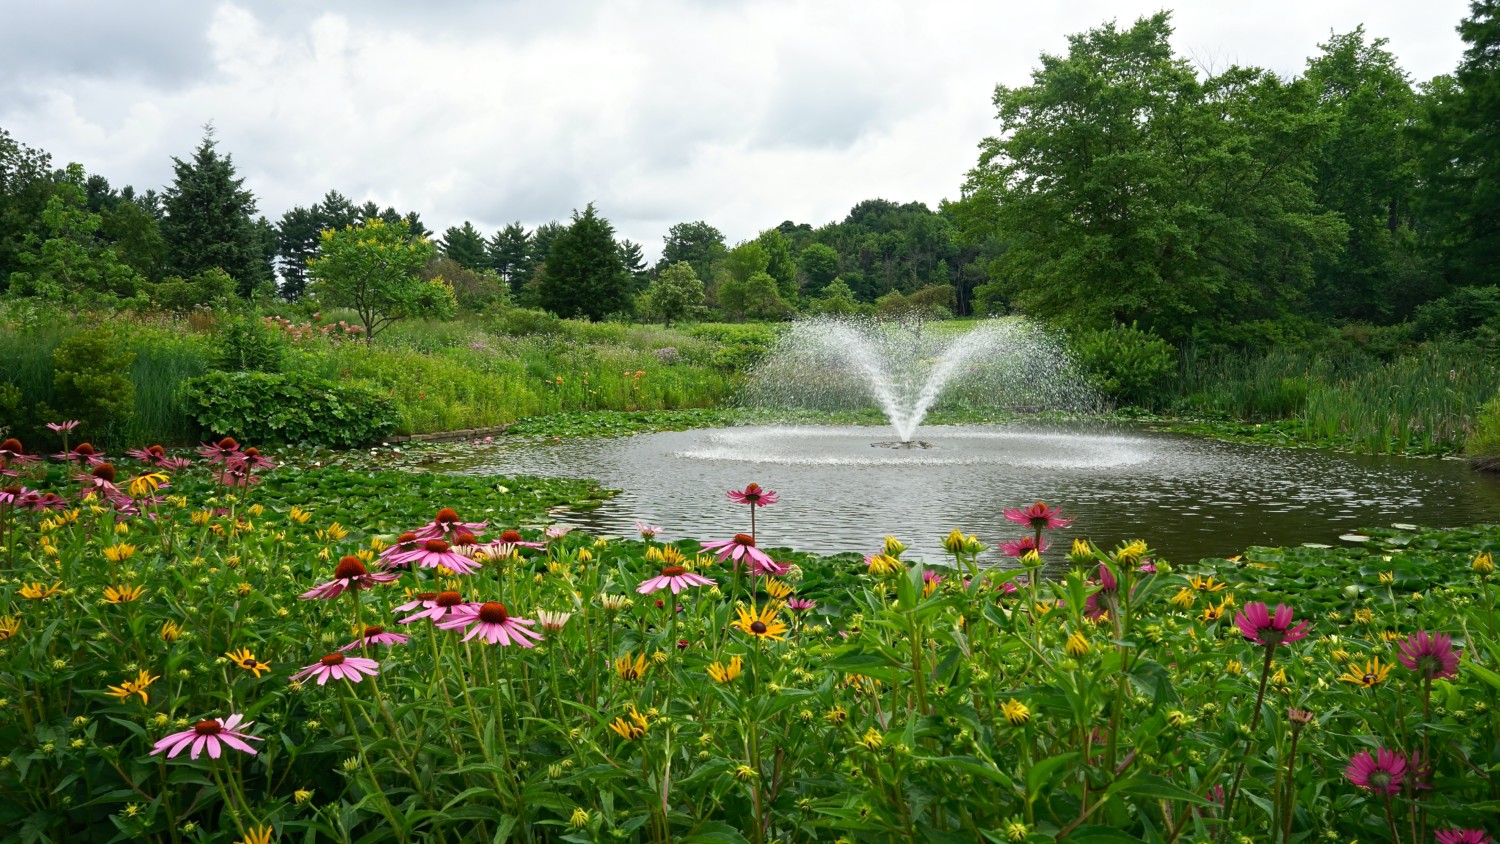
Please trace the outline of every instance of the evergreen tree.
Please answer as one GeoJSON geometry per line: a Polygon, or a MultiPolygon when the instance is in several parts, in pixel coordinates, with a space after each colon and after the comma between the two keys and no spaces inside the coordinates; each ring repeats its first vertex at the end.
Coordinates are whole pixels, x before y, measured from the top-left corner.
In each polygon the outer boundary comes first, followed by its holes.
{"type": "Polygon", "coordinates": [[[219,267],[235,279],[240,294],[247,297],[266,277],[263,234],[257,231],[254,215],[257,207],[252,193],[243,188],[243,178],[237,178],[231,155],[220,155],[210,126],[190,161],[173,157],[174,183],[166,189],[164,204],[166,216],[161,225],[169,273],[188,278],[212,267],[219,267]]]}
{"type": "Polygon", "coordinates": [[[323,228],[318,211],[319,206],[315,204],[312,208],[297,206],[284,213],[278,225],[278,267],[282,282],[279,295],[291,302],[303,297],[307,284],[307,262],[316,256],[323,228]]]}
{"type": "Polygon", "coordinates": [[[508,282],[513,295],[519,295],[522,285],[529,279],[531,266],[529,254],[531,247],[530,237],[523,226],[517,221],[496,232],[486,244],[490,268],[508,282]]]}
{"type": "Polygon", "coordinates": [[[650,281],[650,275],[646,268],[645,259],[641,245],[627,239],[619,242],[618,247],[620,252],[622,263],[632,279],[634,292],[638,293],[645,290],[650,281]]]}
{"type": "Polygon", "coordinates": [[[543,307],[562,317],[585,317],[592,321],[599,321],[609,314],[626,311],[630,308],[632,282],[622,262],[615,241],[613,228],[590,203],[582,213],[574,211],[572,224],[552,241],[538,293],[543,307]]]}
{"type": "Polygon", "coordinates": [[[546,262],[550,255],[552,245],[556,238],[566,230],[567,226],[557,221],[553,221],[538,226],[533,232],[530,239],[529,265],[532,272],[546,262]]]}
{"type": "Polygon", "coordinates": [[[438,246],[444,256],[467,269],[475,271],[486,269],[489,263],[485,240],[481,232],[474,227],[469,221],[465,221],[461,227],[449,227],[438,242],[438,246]]]}

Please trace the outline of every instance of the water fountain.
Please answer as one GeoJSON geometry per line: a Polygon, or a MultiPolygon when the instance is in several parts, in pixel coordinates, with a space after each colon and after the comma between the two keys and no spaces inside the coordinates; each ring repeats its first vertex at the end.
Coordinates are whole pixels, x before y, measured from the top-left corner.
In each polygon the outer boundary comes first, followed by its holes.
{"type": "Polygon", "coordinates": [[[1059,343],[1040,328],[1020,319],[993,319],[961,332],[946,330],[948,326],[916,323],[894,324],[843,318],[816,318],[795,323],[749,380],[744,397],[746,406],[764,410],[850,411],[875,405],[898,436],[896,440],[872,445],[899,448],[931,448],[934,444],[915,438],[919,427],[941,397],[964,409],[985,408],[1087,410],[1098,404],[1059,343]]]}

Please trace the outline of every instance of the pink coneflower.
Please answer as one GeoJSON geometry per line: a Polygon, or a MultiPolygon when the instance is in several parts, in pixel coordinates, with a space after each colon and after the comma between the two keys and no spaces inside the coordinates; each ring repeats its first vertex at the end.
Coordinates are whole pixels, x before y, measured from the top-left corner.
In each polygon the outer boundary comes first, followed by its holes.
{"type": "Polygon", "coordinates": [[[1457,677],[1460,654],[1453,649],[1451,638],[1448,634],[1430,634],[1425,631],[1420,631],[1401,642],[1398,659],[1406,668],[1415,672],[1425,680],[1442,679],[1452,679],[1457,677]]]}
{"type": "Polygon", "coordinates": [[[207,719],[196,723],[192,728],[166,736],[156,742],[150,756],[165,752],[168,758],[174,758],[191,745],[190,758],[196,760],[206,747],[210,758],[219,759],[225,746],[253,755],[258,752],[246,742],[264,740],[244,732],[254,721],[243,721],[242,714],[233,714],[225,719],[207,719]]]}
{"type": "Polygon", "coordinates": [[[727,492],[727,497],[736,503],[749,505],[753,508],[767,506],[778,502],[778,494],[774,491],[762,489],[757,483],[750,483],[742,490],[731,490],[727,492]]]}
{"type": "Polygon", "coordinates": [[[422,542],[418,540],[414,532],[406,532],[397,537],[394,543],[380,552],[380,559],[389,567],[393,568],[406,566],[410,557],[421,548],[422,542]]]}
{"type": "Polygon", "coordinates": [[[250,464],[242,460],[230,459],[224,465],[216,477],[222,484],[234,488],[248,488],[259,483],[261,479],[254,474],[250,464]]]}
{"type": "Polygon", "coordinates": [[[127,449],[126,455],[145,463],[153,465],[159,465],[160,461],[164,460],[167,456],[166,452],[163,446],[156,444],[145,448],[127,449]]]}
{"type": "Polygon", "coordinates": [[[648,579],[639,584],[636,591],[640,594],[649,594],[662,589],[670,587],[673,595],[677,595],[685,588],[692,586],[711,586],[715,583],[708,578],[688,571],[682,566],[670,565],[662,568],[659,575],[648,579]]]}
{"type": "Polygon", "coordinates": [[[553,524],[547,527],[544,531],[545,538],[550,541],[562,538],[575,529],[574,526],[553,524]]]}
{"type": "Polygon", "coordinates": [[[251,469],[264,470],[268,471],[277,468],[277,464],[262,455],[256,447],[248,447],[238,454],[227,459],[229,463],[243,463],[251,469]]]}
{"type": "Polygon", "coordinates": [[[342,557],[336,565],[333,581],[315,587],[301,595],[301,599],[334,599],[347,590],[355,590],[371,588],[378,583],[388,583],[398,579],[400,574],[385,571],[369,572],[363,562],[357,557],[351,555],[342,557]]]}
{"type": "Polygon", "coordinates": [[[54,423],[50,422],[45,424],[45,427],[57,433],[63,433],[71,431],[80,424],[80,420],[69,420],[59,423],[54,423]]]}
{"type": "Polygon", "coordinates": [[[640,520],[635,520],[635,527],[643,541],[649,541],[662,532],[662,528],[658,526],[652,525],[640,520]]]}
{"type": "Polygon", "coordinates": [[[1351,758],[1345,772],[1346,776],[1355,786],[1375,792],[1394,794],[1399,793],[1406,768],[1406,761],[1399,753],[1379,748],[1373,757],[1369,751],[1362,751],[1351,758]]]}
{"type": "Polygon", "coordinates": [[[795,611],[804,612],[814,609],[817,605],[817,601],[793,596],[786,601],[786,606],[790,609],[795,611]]]}
{"type": "Polygon", "coordinates": [[[420,607],[420,611],[399,620],[399,624],[408,624],[425,618],[438,621],[467,607],[476,607],[480,604],[464,601],[460,593],[455,591],[445,591],[437,593],[425,593],[418,595],[416,600],[395,608],[398,613],[420,607]]]}
{"type": "Polygon", "coordinates": [[[1413,791],[1429,791],[1433,789],[1432,781],[1435,771],[1435,765],[1418,750],[1405,757],[1407,768],[1405,785],[1413,791]]]}
{"type": "Polygon", "coordinates": [[[292,676],[291,680],[299,680],[304,677],[315,675],[319,686],[324,685],[330,678],[347,680],[352,683],[359,682],[366,676],[376,676],[379,672],[379,662],[368,658],[347,656],[342,653],[333,653],[324,656],[317,662],[304,668],[292,676]]]}
{"type": "Polygon", "coordinates": [[[211,463],[227,462],[231,457],[239,454],[239,445],[236,440],[231,437],[225,437],[215,443],[203,443],[196,451],[211,463]]]}
{"type": "Polygon", "coordinates": [[[538,610],[536,614],[537,620],[545,630],[552,632],[561,631],[573,614],[569,612],[546,610],[538,610]]]}
{"type": "Polygon", "coordinates": [[[94,467],[90,472],[75,475],[74,479],[85,487],[85,491],[91,491],[110,498],[118,497],[123,495],[115,483],[117,476],[114,465],[104,463],[94,467]]]}
{"type": "Polygon", "coordinates": [[[1037,530],[1049,530],[1069,527],[1076,518],[1063,514],[1060,510],[1052,508],[1040,501],[1024,508],[1012,508],[1004,511],[1004,518],[1010,522],[1037,530]]]}
{"type": "Polygon", "coordinates": [[[748,561],[752,571],[755,575],[770,574],[779,575],[784,573],[785,569],[757,548],[753,537],[746,534],[736,534],[732,539],[702,544],[702,550],[708,552],[717,552],[719,561],[732,560],[737,567],[742,561],[748,561]]]}
{"type": "Polygon", "coordinates": [[[0,488],[0,505],[20,508],[24,506],[23,502],[27,500],[30,495],[35,494],[23,486],[11,486],[0,488]]]}
{"type": "Polygon", "coordinates": [[[1306,637],[1308,622],[1304,621],[1292,629],[1293,609],[1279,603],[1272,615],[1266,604],[1261,602],[1253,602],[1245,605],[1241,612],[1236,615],[1235,621],[1243,635],[1250,640],[1273,648],[1281,644],[1290,644],[1306,637]]]}
{"type": "Polygon", "coordinates": [[[1107,565],[1100,563],[1098,569],[1100,588],[1087,597],[1084,609],[1084,616],[1092,620],[1097,620],[1104,617],[1116,608],[1118,604],[1118,581],[1107,565]]]}
{"type": "Polygon", "coordinates": [[[27,454],[21,442],[15,438],[8,438],[0,442],[0,466],[7,466],[13,463],[18,464],[25,464],[35,462],[41,458],[37,456],[27,454]]]}
{"type": "Polygon", "coordinates": [[[1138,568],[1137,571],[1141,573],[1156,573],[1157,569],[1154,564],[1149,560],[1141,563],[1138,568]]]}
{"type": "Polygon", "coordinates": [[[437,511],[434,521],[414,531],[417,539],[445,539],[460,532],[466,532],[478,535],[486,526],[488,522],[472,523],[465,523],[461,521],[456,511],[452,508],[444,507],[437,511]]]}
{"type": "Polygon", "coordinates": [[[469,559],[451,550],[450,543],[440,539],[425,539],[419,548],[405,557],[404,562],[426,568],[434,568],[441,566],[460,574],[469,574],[475,570],[474,565],[469,559]]]}
{"type": "Polygon", "coordinates": [[[354,641],[340,648],[339,651],[348,651],[362,646],[406,644],[410,640],[410,635],[386,631],[382,626],[370,626],[365,628],[362,635],[354,641]]]}
{"type": "Polygon", "coordinates": [[[1492,839],[1485,831],[1474,829],[1449,829],[1436,831],[1435,834],[1438,844],[1492,844],[1492,839]]]}
{"type": "Polygon", "coordinates": [[[516,530],[504,530],[495,541],[495,542],[517,547],[523,547],[535,549],[540,549],[545,547],[544,543],[525,540],[520,532],[516,530]]]}
{"type": "Polygon", "coordinates": [[[1051,547],[1051,543],[1044,538],[1038,541],[1036,537],[1023,537],[1012,541],[1003,541],[998,544],[998,550],[1007,557],[1020,558],[1031,552],[1043,553],[1051,547]]]}
{"type": "Polygon", "coordinates": [[[161,459],[157,464],[158,467],[171,471],[179,471],[191,467],[192,463],[189,459],[182,457],[172,456],[161,459]]]}
{"type": "Polygon", "coordinates": [[[534,648],[534,641],[541,640],[541,635],[529,629],[533,621],[510,616],[504,604],[497,602],[486,602],[475,607],[471,605],[455,612],[449,617],[437,623],[438,629],[453,630],[471,628],[462,641],[468,641],[478,636],[491,644],[506,646],[513,644],[526,648],[534,648]]]}
{"type": "Polygon", "coordinates": [[[105,463],[106,454],[96,451],[90,443],[83,442],[64,452],[52,455],[54,459],[67,463],[77,463],[81,466],[98,466],[105,463]]]}

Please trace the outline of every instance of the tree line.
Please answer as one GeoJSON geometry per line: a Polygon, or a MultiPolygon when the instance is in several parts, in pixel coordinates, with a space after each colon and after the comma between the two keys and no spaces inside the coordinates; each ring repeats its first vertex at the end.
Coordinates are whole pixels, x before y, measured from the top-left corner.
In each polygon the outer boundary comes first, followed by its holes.
{"type": "Polygon", "coordinates": [[[735,245],[706,220],[679,222],[664,233],[660,260],[648,267],[642,245],[622,238],[594,204],[529,229],[518,221],[486,233],[468,220],[433,235],[416,212],[357,202],[336,191],[269,221],[209,129],[191,157],[173,159],[174,181],[160,190],[118,189],[74,163],[62,168],[0,129],[0,284],[12,294],[85,304],[96,297],[181,309],[227,297],[299,300],[319,291],[318,267],[331,274],[328,232],[384,227],[349,242],[423,244],[401,260],[431,314],[436,281],[466,310],[519,304],[570,317],[781,319],[796,313],[920,308],[954,314],[1022,312],[1079,328],[1136,327],[1173,342],[1251,349],[1295,340],[1329,324],[1389,325],[1411,320],[1500,328],[1500,294],[1489,269],[1500,250],[1500,14],[1500,0],[1476,0],[1459,28],[1467,48],[1455,72],[1416,84],[1379,39],[1362,30],[1331,35],[1295,78],[1252,67],[1200,68],[1171,49],[1171,14],[1160,12],[1125,27],[1112,22],[1070,37],[1065,55],[1043,55],[1028,84],[995,89],[999,133],[985,141],[958,199],[937,207],[875,199],[858,203],[844,219],[817,227],[788,220],[735,245]]]}

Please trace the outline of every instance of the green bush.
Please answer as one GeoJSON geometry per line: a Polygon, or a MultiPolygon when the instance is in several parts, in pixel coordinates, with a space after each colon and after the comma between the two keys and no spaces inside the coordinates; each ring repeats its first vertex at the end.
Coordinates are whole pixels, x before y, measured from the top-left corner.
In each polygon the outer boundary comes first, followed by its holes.
{"type": "Polygon", "coordinates": [[[52,354],[54,387],[51,406],[42,410],[43,414],[65,419],[77,419],[83,423],[83,430],[96,440],[106,440],[110,432],[124,429],[132,421],[135,410],[135,386],[130,374],[136,355],[120,343],[111,330],[100,328],[81,331],[63,340],[52,354]]]}
{"type": "Polygon", "coordinates": [[[1086,330],[1073,334],[1070,345],[1078,363],[1093,387],[1120,404],[1147,406],[1156,403],[1159,389],[1175,367],[1176,351],[1172,345],[1149,330],[1144,330],[1133,325],[1118,325],[1102,330],[1086,330]]]}
{"type": "Polygon", "coordinates": [[[502,311],[491,320],[490,328],[496,334],[512,336],[541,335],[554,335],[566,333],[566,327],[561,319],[545,311],[526,308],[515,308],[502,311]]]}
{"type": "Polygon", "coordinates": [[[1465,444],[1465,453],[1475,457],[1493,457],[1500,456],[1500,395],[1486,403],[1476,415],[1474,427],[1465,444]]]}
{"type": "Polygon", "coordinates": [[[187,413],[209,436],[225,435],[259,443],[296,443],[342,447],[357,447],[377,440],[394,430],[399,418],[392,399],[363,385],[337,384],[298,373],[214,372],[182,383],[182,401],[187,413]]]}
{"type": "Polygon", "coordinates": [[[212,365],[215,369],[229,371],[281,372],[288,347],[282,332],[267,325],[259,319],[247,317],[229,319],[220,324],[214,336],[212,365]]]}

